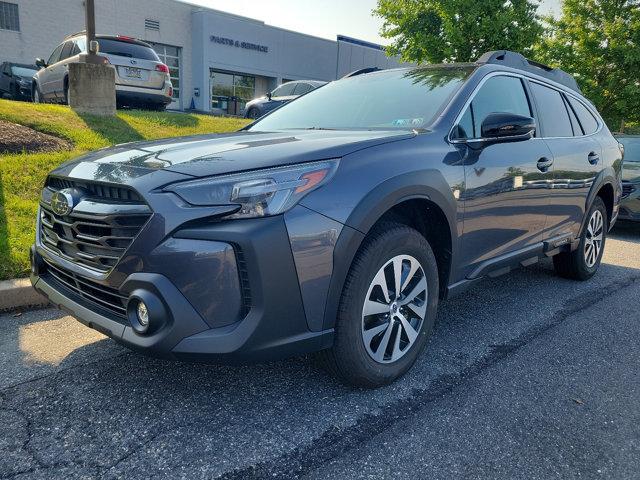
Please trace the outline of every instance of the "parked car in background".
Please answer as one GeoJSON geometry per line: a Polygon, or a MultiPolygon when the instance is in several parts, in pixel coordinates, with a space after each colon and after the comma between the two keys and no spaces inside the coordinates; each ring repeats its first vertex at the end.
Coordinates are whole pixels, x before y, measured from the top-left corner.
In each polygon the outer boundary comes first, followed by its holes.
{"type": "Polygon", "coordinates": [[[4,62],[0,67],[0,98],[6,98],[14,100],[31,100],[32,85],[33,77],[39,69],[35,65],[21,64],[9,62],[4,62]]]}
{"type": "Polygon", "coordinates": [[[622,177],[623,190],[619,218],[623,220],[640,221],[640,135],[629,135],[619,134],[615,136],[624,147],[623,178],[622,177]]]}
{"type": "Polygon", "coordinates": [[[486,53],[475,63],[403,68],[356,75],[326,85],[282,107],[237,132],[127,144],[94,152],[63,164],[50,173],[42,190],[30,278],[36,289],[84,323],[134,349],[174,359],[222,362],[257,361],[317,352],[329,370],[351,384],[372,387],[387,384],[407,372],[427,344],[441,299],[464,292],[479,282],[551,256],[558,276],[585,281],[598,272],[610,228],[616,222],[620,196],[622,151],[593,105],[582,95],[573,76],[529,61],[519,54],[503,51],[486,53]]]}
{"type": "MultiPolygon", "coordinates": [[[[97,39],[100,47],[99,55],[107,63],[113,65],[115,70],[116,98],[119,107],[125,106],[155,110],[163,110],[172,102],[173,89],[170,79],[168,66],[162,63],[156,53],[150,45],[134,38],[123,36],[112,36],[98,35],[97,39]]],[[[68,77],[69,65],[79,61],[80,54],[86,52],[86,37],[84,32],[67,37],[53,52],[48,60],[36,59],[36,65],[41,69],[35,74],[32,92],[34,102],[68,103],[68,77]]]]}
{"type": "Polygon", "coordinates": [[[300,96],[318,88],[326,84],[328,82],[309,80],[299,80],[285,83],[266,95],[262,97],[253,100],[247,103],[245,109],[245,118],[256,119],[284,104],[300,96]]]}

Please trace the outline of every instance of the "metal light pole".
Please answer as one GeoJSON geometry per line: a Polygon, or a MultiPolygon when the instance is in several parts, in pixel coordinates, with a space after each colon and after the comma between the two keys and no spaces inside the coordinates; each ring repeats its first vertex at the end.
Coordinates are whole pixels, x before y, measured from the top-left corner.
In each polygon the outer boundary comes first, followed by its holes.
{"type": "Polygon", "coordinates": [[[95,25],[95,7],[94,0],[85,0],[85,16],[86,30],[87,54],[83,55],[82,62],[97,64],[103,63],[103,60],[97,56],[99,46],[96,40],[95,25]]]}

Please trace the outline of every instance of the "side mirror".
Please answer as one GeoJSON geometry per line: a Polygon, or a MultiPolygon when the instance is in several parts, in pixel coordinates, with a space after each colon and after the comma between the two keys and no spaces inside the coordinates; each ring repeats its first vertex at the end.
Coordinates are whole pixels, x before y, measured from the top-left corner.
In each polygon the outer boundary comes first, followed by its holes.
{"type": "Polygon", "coordinates": [[[40,68],[46,68],[47,66],[46,62],[41,58],[36,58],[35,63],[36,66],[40,68]]]}
{"type": "Polygon", "coordinates": [[[493,143],[523,141],[535,137],[536,127],[535,119],[528,116],[519,115],[510,113],[491,113],[486,117],[481,126],[481,139],[493,143]]]}
{"type": "Polygon", "coordinates": [[[269,91],[266,95],[267,99],[270,100],[272,99],[272,93],[270,92],[269,91]]]}

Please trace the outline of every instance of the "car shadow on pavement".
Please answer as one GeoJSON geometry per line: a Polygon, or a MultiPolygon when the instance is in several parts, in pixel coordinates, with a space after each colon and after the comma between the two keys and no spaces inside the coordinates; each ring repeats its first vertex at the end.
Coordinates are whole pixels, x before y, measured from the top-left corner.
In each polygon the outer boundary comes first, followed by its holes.
{"type": "MultiPolygon", "coordinates": [[[[640,279],[640,269],[605,263],[591,282],[574,282],[557,278],[551,283],[553,272],[549,260],[539,265],[488,281],[441,305],[437,324],[428,347],[407,375],[393,385],[375,390],[354,389],[341,384],[318,368],[310,356],[256,365],[226,366],[165,361],[130,352],[68,318],[54,310],[45,310],[39,318],[10,321],[0,348],[17,348],[16,362],[23,362],[22,371],[10,371],[15,377],[0,390],[0,415],[3,409],[18,412],[30,431],[17,431],[13,449],[37,458],[36,468],[49,465],[73,468],[94,468],[101,473],[133,478],[160,476],[177,467],[183,476],[202,476],[201,467],[208,478],[235,471],[229,478],[262,478],[257,473],[299,464],[305,471],[334,457],[401,421],[409,410],[420,409],[554,328],[579,311],[587,309],[640,279]],[[31,375],[29,365],[56,357],[56,364],[31,375]],[[63,338],[77,348],[56,347],[64,359],[45,352],[63,338]],[[31,332],[31,346],[27,349],[26,331],[37,328],[37,322],[50,322],[39,332],[31,332]]],[[[0,457],[4,451],[0,440],[0,457]]],[[[277,478],[294,478],[285,474],[277,478]]]]}
{"type": "Polygon", "coordinates": [[[618,221],[613,229],[610,233],[610,238],[613,238],[630,242],[636,243],[640,243],[640,222],[618,221]]]}
{"type": "Polygon", "coordinates": [[[79,116],[89,128],[109,142],[111,144],[116,144],[141,140],[145,139],[138,131],[118,116],[106,117],[80,113],[79,116]]]}

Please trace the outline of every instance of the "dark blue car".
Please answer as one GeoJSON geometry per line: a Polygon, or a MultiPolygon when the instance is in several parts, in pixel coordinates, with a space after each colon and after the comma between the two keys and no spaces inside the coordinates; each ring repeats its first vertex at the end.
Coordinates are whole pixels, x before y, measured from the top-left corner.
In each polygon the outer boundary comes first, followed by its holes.
{"type": "Polygon", "coordinates": [[[262,97],[253,100],[247,103],[245,109],[245,118],[256,119],[284,104],[300,96],[318,88],[326,84],[328,82],[309,80],[300,80],[285,83],[266,95],[262,97]]]}

